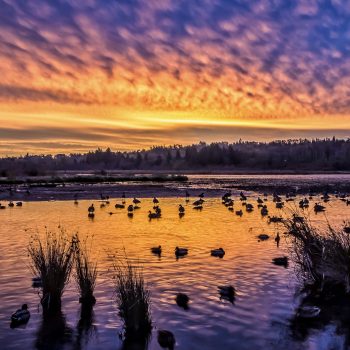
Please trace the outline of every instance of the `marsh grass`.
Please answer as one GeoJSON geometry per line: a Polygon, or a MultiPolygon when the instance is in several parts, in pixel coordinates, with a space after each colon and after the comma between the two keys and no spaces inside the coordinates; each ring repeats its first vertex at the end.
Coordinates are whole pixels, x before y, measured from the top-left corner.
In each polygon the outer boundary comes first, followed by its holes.
{"type": "Polygon", "coordinates": [[[348,294],[350,291],[350,235],[345,232],[343,228],[334,228],[328,223],[325,229],[322,230],[317,228],[311,223],[310,219],[306,214],[295,213],[292,216],[284,221],[288,236],[292,239],[291,250],[292,257],[297,267],[298,274],[305,282],[322,286],[326,284],[344,288],[348,294]]]}
{"type": "Polygon", "coordinates": [[[42,292],[41,301],[44,311],[54,311],[60,309],[61,305],[61,298],[64,291],[65,287],[69,281],[74,262],[75,242],[74,236],[69,238],[65,230],[61,229],[57,232],[50,232],[47,229],[42,237],[38,234],[31,239],[28,246],[28,253],[31,259],[30,267],[35,277],[40,277],[42,281],[42,292]]]}
{"type": "Polygon", "coordinates": [[[150,293],[145,284],[144,278],[141,266],[134,266],[126,257],[124,262],[114,263],[115,279],[115,287],[116,299],[120,317],[122,318],[124,325],[124,334],[126,339],[136,338],[139,339],[146,339],[150,333],[152,328],[152,323],[150,309],[150,293]]]}
{"type": "Polygon", "coordinates": [[[91,305],[95,304],[95,298],[93,294],[95,289],[97,274],[97,262],[92,262],[92,239],[88,247],[88,236],[82,243],[77,235],[75,235],[75,277],[78,287],[80,294],[80,301],[83,306],[91,305]]]}

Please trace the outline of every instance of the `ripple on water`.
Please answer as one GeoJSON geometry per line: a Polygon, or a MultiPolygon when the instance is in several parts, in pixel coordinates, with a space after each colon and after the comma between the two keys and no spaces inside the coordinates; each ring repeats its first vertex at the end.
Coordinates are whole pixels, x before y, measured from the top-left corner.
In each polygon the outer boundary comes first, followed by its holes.
{"type": "MultiPolygon", "coordinates": [[[[36,230],[43,231],[46,224],[51,229],[56,229],[60,225],[73,232],[77,231],[82,235],[94,235],[94,251],[99,263],[100,272],[95,294],[97,299],[94,309],[93,334],[88,342],[82,342],[82,349],[117,349],[123,347],[118,335],[122,328],[122,323],[118,316],[111,273],[113,261],[126,255],[134,263],[142,265],[145,278],[151,291],[152,313],[155,327],[148,348],[158,350],[157,329],[169,329],[175,334],[178,349],[272,349],[327,349],[320,344],[326,344],[340,350],[344,340],[344,334],[337,334],[333,326],[311,332],[308,338],[302,341],[292,338],[289,323],[298,304],[294,294],[296,284],[292,264],[287,269],[272,264],[272,258],[286,254],[286,244],[282,237],[280,248],[276,247],[273,237],[277,229],[281,232],[278,225],[268,225],[266,219],[262,219],[258,210],[244,214],[242,219],[226,209],[218,198],[207,198],[202,212],[192,210],[192,206],[177,198],[160,198],[163,219],[148,221],[147,212],[153,207],[152,199],[142,199],[141,209],[136,211],[132,219],[127,219],[126,210],[119,210],[113,215],[108,215],[109,210],[115,212],[113,198],[109,207],[96,209],[95,220],[87,220],[87,209],[92,201],[80,201],[77,207],[70,201],[25,203],[23,207],[0,211],[1,226],[0,231],[0,299],[2,303],[0,310],[0,342],[6,345],[5,349],[34,349],[39,338],[38,331],[43,324],[37,292],[32,289],[26,247],[30,237],[36,230]],[[31,319],[25,328],[9,330],[9,315],[25,301],[30,305],[31,319]],[[237,294],[233,304],[220,298],[217,285],[232,285],[236,288],[237,294]],[[175,296],[180,292],[190,296],[189,311],[176,306],[175,296]],[[174,253],[175,246],[188,247],[189,255],[176,260],[174,253]],[[210,256],[210,250],[222,246],[226,252],[223,259],[210,256]],[[162,257],[151,254],[150,247],[162,245],[162,257]],[[177,207],[180,202],[186,207],[186,214],[180,220],[177,207]],[[263,242],[258,242],[257,237],[259,233],[268,233],[272,238],[263,242]]],[[[64,294],[62,310],[65,322],[72,333],[71,339],[57,349],[76,349],[80,308],[73,277],[64,294]]],[[[327,207],[327,219],[339,222],[350,207],[346,207],[343,202],[332,200],[327,207]]],[[[281,215],[270,200],[267,204],[272,215],[281,215]]],[[[241,208],[241,203],[236,201],[235,210],[241,208]]],[[[325,217],[317,216],[319,222],[325,217]]]]}

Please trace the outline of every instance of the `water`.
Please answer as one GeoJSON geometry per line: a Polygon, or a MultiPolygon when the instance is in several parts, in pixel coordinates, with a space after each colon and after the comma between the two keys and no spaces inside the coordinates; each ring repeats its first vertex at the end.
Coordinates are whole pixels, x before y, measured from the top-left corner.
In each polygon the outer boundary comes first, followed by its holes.
{"type": "MultiPolygon", "coordinates": [[[[347,334],[341,329],[336,318],[320,327],[309,327],[303,338],[292,332],[291,323],[300,299],[296,293],[298,285],[292,264],[287,269],[271,264],[272,258],[286,254],[287,244],[283,236],[279,248],[273,239],[276,231],[283,232],[281,228],[264,220],[257,209],[240,217],[229,211],[221,203],[220,198],[208,198],[202,211],[196,211],[181,198],[160,198],[163,218],[149,221],[147,215],[153,204],[150,198],[142,199],[141,209],[136,211],[132,219],[127,218],[126,209],[118,210],[113,208],[116,200],[112,199],[110,206],[101,209],[95,200],[96,214],[94,221],[87,218],[87,209],[92,201],[81,201],[75,206],[72,201],[26,202],[21,209],[17,207],[0,211],[0,301],[0,349],[122,349],[122,341],[118,336],[122,328],[115,304],[111,271],[112,261],[108,256],[114,254],[118,257],[126,253],[129,258],[139,261],[144,267],[144,275],[151,292],[154,329],[147,349],[161,349],[157,341],[157,329],[166,329],[173,332],[177,342],[176,349],[248,349],[346,349],[347,334]],[[62,317],[58,320],[42,322],[42,316],[37,293],[31,286],[31,276],[26,248],[31,235],[38,231],[43,232],[46,225],[49,230],[57,230],[59,225],[71,232],[92,236],[94,251],[98,258],[99,274],[95,295],[97,299],[92,326],[87,333],[79,336],[78,325],[80,314],[77,289],[73,277],[64,294],[63,299],[62,317]],[[27,326],[10,330],[9,317],[22,303],[28,303],[32,316],[27,326]],[[238,291],[234,304],[219,298],[216,286],[233,284],[238,291]],[[175,296],[180,291],[190,296],[190,308],[186,311],[176,305],[175,296]],[[177,245],[189,248],[189,255],[176,261],[174,249],[177,245]],[[210,249],[224,247],[226,254],[223,259],[210,257],[210,249]],[[150,247],[162,245],[163,251],[161,258],[151,254],[150,247]],[[186,208],[186,215],[180,219],[176,208],[181,202],[186,208]],[[256,236],[261,233],[272,235],[268,241],[258,242],[256,236]],[[109,215],[110,210],[116,214],[109,215]]],[[[350,209],[345,203],[333,198],[327,205],[326,217],[332,223],[339,224],[348,216],[350,209]]],[[[321,226],[325,221],[325,214],[312,215],[316,223],[321,226]]],[[[270,198],[267,202],[271,215],[277,212],[270,198]]],[[[236,199],[235,210],[241,209],[241,203],[236,199]]],[[[250,201],[256,203],[254,194],[250,201]]]]}

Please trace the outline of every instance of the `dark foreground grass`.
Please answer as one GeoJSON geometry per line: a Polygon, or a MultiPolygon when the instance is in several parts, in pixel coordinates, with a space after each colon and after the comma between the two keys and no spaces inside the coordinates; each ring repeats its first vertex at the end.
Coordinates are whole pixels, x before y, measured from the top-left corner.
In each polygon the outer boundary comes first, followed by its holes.
{"type": "Polygon", "coordinates": [[[57,311],[61,306],[61,298],[65,287],[69,281],[74,262],[75,244],[75,237],[69,237],[62,228],[59,232],[51,232],[47,230],[43,236],[37,235],[32,238],[28,246],[28,252],[31,259],[30,267],[35,277],[40,277],[42,282],[42,292],[41,301],[44,311],[57,311]]]}
{"type": "Polygon", "coordinates": [[[152,327],[152,323],[150,309],[150,293],[145,284],[141,266],[133,266],[130,261],[126,259],[126,261],[114,265],[115,273],[115,285],[116,299],[120,317],[122,318],[124,325],[124,334],[126,339],[134,338],[145,339],[150,334],[152,327]]]}
{"type": "Polygon", "coordinates": [[[97,273],[97,263],[92,261],[91,255],[92,251],[91,246],[92,245],[88,246],[88,237],[82,242],[79,238],[77,234],[75,237],[75,276],[78,287],[80,294],[80,302],[82,303],[83,307],[95,304],[96,299],[93,295],[96,283],[97,273]]]}
{"type": "Polygon", "coordinates": [[[318,229],[311,223],[308,217],[299,213],[295,213],[289,218],[284,221],[288,236],[292,239],[291,250],[292,257],[297,267],[298,274],[306,283],[321,286],[325,286],[342,287],[348,294],[350,291],[350,235],[343,228],[335,229],[329,223],[324,230],[318,229]]]}

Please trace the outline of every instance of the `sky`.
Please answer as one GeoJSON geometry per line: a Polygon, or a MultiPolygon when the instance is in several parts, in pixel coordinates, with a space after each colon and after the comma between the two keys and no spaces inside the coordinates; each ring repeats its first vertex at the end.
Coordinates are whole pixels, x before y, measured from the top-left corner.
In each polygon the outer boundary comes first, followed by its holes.
{"type": "Polygon", "coordinates": [[[350,138],[350,1],[332,0],[146,0],[52,0],[48,1],[0,0],[0,155],[12,155],[28,153],[57,153],[84,152],[98,147],[125,150],[147,148],[153,145],[190,144],[201,141],[234,141],[239,139],[265,141],[274,139],[328,137],[350,138]]]}

